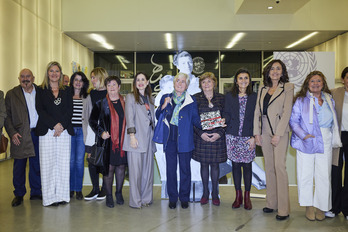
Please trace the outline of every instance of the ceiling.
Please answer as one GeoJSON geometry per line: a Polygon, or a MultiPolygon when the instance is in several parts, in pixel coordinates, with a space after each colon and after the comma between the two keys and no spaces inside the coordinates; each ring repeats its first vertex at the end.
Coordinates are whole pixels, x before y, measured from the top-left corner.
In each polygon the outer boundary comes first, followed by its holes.
{"type": "Polygon", "coordinates": [[[236,13],[239,14],[292,14],[294,13],[308,3],[311,0],[243,0],[242,3],[238,9],[236,13]],[[268,7],[273,7],[273,9],[269,11],[268,7]]]}
{"type": "MultiPolygon", "coordinates": [[[[92,32],[79,32],[70,31],[65,34],[95,52],[118,51],[175,51],[179,50],[200,51],[232,50],[241,51],[241,50],[252,51],[266,50],[271,51],[282,51],[286,50],[297,51],[306,50],[331,39],[345,32],[335,30],[325,31],[321,31],[310,39],[290,49],[286,49],[287,46],[313,32],[313,31],[282,31],[174,31],[170,32],[156,31],[143,31],[139,32],[129,31],[93,32],[103,37],[114,49],[104,47],[90,36],[92,32]],[[238,32],[245,33],[244,37],[233,47],[229,49],[225,47],[238,32]],[[165,38],[165,33],[171,33],[172,37],[172,48],[168,50],[165,38]]],[[[240,5],[235,14],[293,14],[311,0],[240,0],[240,5]],[[273,10],[268,10],[266,6],[273,6],[273,10]]]]}
{"type": "MultiPolygon", "coordinates": [[[[288,45],[313,32],[314,31],[255,31],[245,32],[243,39],[230,49],[225,48],[233,36],[239,32],[227,31],[210,32],[196,31],[194,32],[171,32],[173,35],[173,50],[205,51],[214,50],[244,50],[248,51],[263,50],[306,50],[331,39],[345,32],[346,31],[321,31],[310,39],[291,49],[284,49],[288,45]]],[[[104,37],[107,42],[115,47],[111,50],[104,48],[101,44],[90,38],[90,32],[68,32],[67,35],[91,50],[100,52],[105,51],[168,51],[165,39],[165,33],[161,32],[94,32],[104,37]]]]}

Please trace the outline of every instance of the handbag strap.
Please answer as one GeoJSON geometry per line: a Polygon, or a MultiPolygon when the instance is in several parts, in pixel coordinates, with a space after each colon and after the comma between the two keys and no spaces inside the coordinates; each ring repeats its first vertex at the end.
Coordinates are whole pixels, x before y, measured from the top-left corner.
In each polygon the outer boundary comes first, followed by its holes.
{"type": "MultiPolygon", "coordinates": [[[[106,128],[104,120],[100,120],[100,117],[102,117],[104,113],[103,110],[103,98],[101,101],[101,113],[99,117],[99,121],[102,121],[103,123],[103,128],[105,132],[105,128],[106,128]]],[[[97,144],[97,137],[99,137],[97,134],[95,137],[95,144],[97,144]]],[[[105,147],[105,141],[103,138],[103,141],[102,146],[105,147]]]]}

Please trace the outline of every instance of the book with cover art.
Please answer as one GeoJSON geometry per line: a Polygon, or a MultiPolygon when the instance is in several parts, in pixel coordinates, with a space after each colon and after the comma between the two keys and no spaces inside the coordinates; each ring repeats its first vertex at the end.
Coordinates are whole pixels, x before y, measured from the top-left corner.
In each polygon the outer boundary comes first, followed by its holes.
{"type": "Polygon", "coordinates": [[[201,113],[200,116],[202,128],[204,130],[211,128],[222,127],[224,124],[223,120],[222,120],[220,111],[218,109],[217,111],[213,111],[201,113]]]}

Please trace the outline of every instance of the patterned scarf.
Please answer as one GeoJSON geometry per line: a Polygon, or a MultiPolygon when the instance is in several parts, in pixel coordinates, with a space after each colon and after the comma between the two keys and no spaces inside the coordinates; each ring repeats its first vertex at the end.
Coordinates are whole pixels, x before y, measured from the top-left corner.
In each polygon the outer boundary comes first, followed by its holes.
{"type": "Polygon", "coordinates": [[[173,94],[173,100],[176,105],[174,109],[172,117],[170,122],[173,126],[174,125],[178,126],[178,122],[179,114],[180,109],[185,98],[186,92],[186,91],[181,94],[181,96],[177,96],[177,95],[174,89],[173,94]]]}
{"type": "MultiPolygon", "coordinates": [[[[108,93],[106,96],[108,103],[108,104],[110,111],[111,123],[111,127],[110,129],[111,133],[112,149],[114,153],[117,148],[120,152],[120,157],[124,157],[125,152],[122,150],[126,125],[126,120],[124,116],[124,118],[122,126],[121,141],[119,139],[119,117],[116,110],[115,109],[112,102],[109,97],[108,93]]],[[[121,103],[124,113],[125,111],[125,103],[123,98],[122,95],[119,95],[119,99],[121,103]]]]}

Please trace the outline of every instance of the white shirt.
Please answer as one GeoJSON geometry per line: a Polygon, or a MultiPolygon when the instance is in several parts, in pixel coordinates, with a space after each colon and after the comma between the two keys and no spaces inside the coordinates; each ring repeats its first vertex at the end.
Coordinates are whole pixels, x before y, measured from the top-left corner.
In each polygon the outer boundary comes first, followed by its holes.
{"type": "Polygon", "coordinates": [[[348,116],[347,118],[348,112],[348,93],[346,90],[345,92],[344,101],[343,103],[342,116],[341,131],[348,131],[348,116]]]}
{"type": "Polygon", "coordinates": [[[28,111],[29,112],[30,128],[35,128],[37,124],[38,118],[38,114],[36,110],[35,104],[36,90],[34,86],[33,89],[31,93],[25,92],[23,88],[22,87],[26,102],[28,111]]]}

